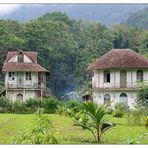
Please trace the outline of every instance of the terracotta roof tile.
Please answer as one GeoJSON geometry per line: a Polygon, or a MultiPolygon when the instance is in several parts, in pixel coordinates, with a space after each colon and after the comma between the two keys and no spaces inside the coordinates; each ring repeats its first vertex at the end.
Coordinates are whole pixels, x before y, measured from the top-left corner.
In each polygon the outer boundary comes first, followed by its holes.
{"type": "Polygon", "coordinates": [[[3,72],[14,71],[27,71],[42,72],[47,72],[49,71],[38,64],[34,63],[4,63],[2,70],[3,72]]]}
{"type": "Polygon", "coordinates": [[[134,51],[130,49],[113,49],[111,50],[107,53],[101,57],[97,60],[96,61],[95,63],[89,65],[88,70],[100,69],[109,68],[148,68],[148,59],[145,58],[139,54],[134,51]]]}

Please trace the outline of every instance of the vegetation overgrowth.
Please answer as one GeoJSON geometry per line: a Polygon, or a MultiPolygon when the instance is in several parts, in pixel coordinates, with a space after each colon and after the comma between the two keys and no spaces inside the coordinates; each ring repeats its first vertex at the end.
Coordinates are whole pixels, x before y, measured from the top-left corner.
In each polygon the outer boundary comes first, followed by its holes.
{"type": "MultiPolygon", "coordinates": [[[[13,50],[18,51],[16,50],[38,51],[38,62],[44,67],[50,71],[50,76],[47,78],[48,86],[52,91],[53,95],[61,98],[66,92],[78,90],[78,91],[89,82],[91,76],[87,70],[89,63],[94,62],[98,58],[113,48],[130,48],[135,51],[146,55],[148,54],[148,48],[147,41],[148,31],[137,27],[122,24],[120,25],[115,25],[108,27],[98,22],[92,21],[87,21],[81,20],[77,21],[70,18],[64,13],[58,12],[51,12],[53,13],[48,13],[36,19],[26,22],[22,23],[12,20],[0,20],[0,31],[1,35],[0,42],[0,67],[2,67],[8,51],[13,50]]],[[[4,81],[4,76],[2,72],[0,72],[0,81],[4,81]]]]}

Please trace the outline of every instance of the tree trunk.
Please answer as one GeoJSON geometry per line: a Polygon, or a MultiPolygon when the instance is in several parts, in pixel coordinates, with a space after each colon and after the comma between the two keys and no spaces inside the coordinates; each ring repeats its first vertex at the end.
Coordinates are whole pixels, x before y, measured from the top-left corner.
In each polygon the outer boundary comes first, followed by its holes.
{"type": "Polygon", "coordinates": [[[99,128],[97,128],[97,143],[100,143],[101,139],[100,140],[100,135],[99,128]]]}

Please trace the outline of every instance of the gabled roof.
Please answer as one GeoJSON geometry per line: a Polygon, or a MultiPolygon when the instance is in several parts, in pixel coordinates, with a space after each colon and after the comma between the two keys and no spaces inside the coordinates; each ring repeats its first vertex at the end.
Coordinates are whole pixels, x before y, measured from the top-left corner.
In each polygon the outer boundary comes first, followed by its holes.
{"type": "Polygon", "coordinates": [[[97,60],[96,61],[95,63],[89,65],[88,69],[91,70],[99,69],[112,68],[148,68],[148,59],[145,58],[139,54],[134,51],[130,49],[113,49],[111,50],[97,60]]]}
{"type": "Polygon", "coordinates": [[[39,72],[48,72],[48,70],[38,64],[37,63],[37,52],[27,51],[22,51],[21,50],[17,52],[15,51],[9,51],[7,54],[6,60],[3,66],[2,71],[5,72],[14,71],[12,72],[19,71],[17,72],[22,71],[22,72],[24,71],[28,71],[32,72],[30,71],[39,72]],[[33,62],[33,63],[15,62],[8,62],[11,58],[20,53],[21,52],[22,52],[22,53],[27,55],[33,62]]]}
{"type": "MultiPolygon", "coordinates": [[[[39,53],[32,51],[22,51],[22,52],[28,56],[33,62],[36,62],[37,60],[37,54],[39,53]]],[[[7,62],[14,56],[19,52],[16,51],[8,51],[6,59],[6,63],[7,62]]],[[[22,50],[18,51],[20,52],[22,50]]]]}

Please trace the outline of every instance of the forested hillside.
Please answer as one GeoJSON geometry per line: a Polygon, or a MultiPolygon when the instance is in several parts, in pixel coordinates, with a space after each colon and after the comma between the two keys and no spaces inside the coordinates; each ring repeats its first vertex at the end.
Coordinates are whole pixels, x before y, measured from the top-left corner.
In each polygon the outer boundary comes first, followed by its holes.
{"type": "Polygon", "coordinates": [[[148,29],[148,7],[147,7],[143,10],[141,10],[137,12],[133,13],[129,16],[127,20],[127,24],[139,27],[139,28],[148,29]]]}
{"type": "MultiPolygon", "coordinates": [[[[48,80],[48,87],[50,87],[55,95],[59,97],[63,95],[66,92],[83,88],[90,80],[90,74],[87,70],[88,64],[92,62],[101,56],[108,51],[113,48],[130,48],[138,52],[144,53],[148,53],[148,31],[147,31],[126,25],[118,25],[108,28],[100,23],[96,22],[86,21],[76,21],[71,19],[64,13],[48,13],[32,21],[24,23],[20,23],[16,21],[10,20],[0,20],[0,67],[1,69],[6,56],[7,50],[30,50],[37,51],[39,55],[38,62],[49,70],[51,74],[48,80]]],[[[1,81],[3,80],[3,76],[1,71],[1,81]]]]}
{"type": "Polygon", "coordinates": [[[40,16],[48,12],[64,12],[71,18],[77,20],[83,19],[90,20],[98,21],[102,23],[103,24],[108,25],[119,24],[126,21],[130,14],[130,13],[140,11],[138,10],[143,10],[148,4],[101,4],[98,3],[94,4],[26,4],[20,5],[20,7],[11,13],[7,14],[4,15],[0,14],[0,18],[3,19],[12,19],[17,20],[22,22],[32,20],[30,19],[35,19],[40,16]]]}

